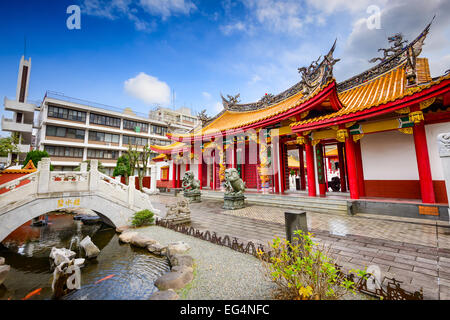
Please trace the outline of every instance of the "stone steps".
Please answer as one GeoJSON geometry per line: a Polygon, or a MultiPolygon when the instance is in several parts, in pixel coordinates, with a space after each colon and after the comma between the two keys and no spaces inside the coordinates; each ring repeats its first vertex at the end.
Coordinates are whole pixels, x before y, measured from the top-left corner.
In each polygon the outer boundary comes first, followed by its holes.
{"type": "MultiPolygon", "coordinates": [[[[245,194],[246,199],[246,203],[277,207],[290,208],[301,210],[326,213],[343,214],[347,214],[347,202],[346,200],[322,198],[313,198],[302,196],[295,197],[291,196],[270,195],[254,194],[245,194]]],[[[214,192],[206,190],[202,190],[202,198],[209,199],[222,200],[225,193],[218,191],[214,192]]]]}

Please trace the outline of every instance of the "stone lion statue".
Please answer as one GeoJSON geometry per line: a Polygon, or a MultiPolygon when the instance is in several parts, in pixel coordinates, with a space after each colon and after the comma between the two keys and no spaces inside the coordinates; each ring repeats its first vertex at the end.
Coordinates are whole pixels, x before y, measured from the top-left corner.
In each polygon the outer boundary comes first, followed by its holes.
{"type": "Polygon", "coordinates": [[[186,172],[185,173],[182,181],[182,185],[183,191],[188,192],[196,191],[199,190],[200,186],[200,181],[194,177],[194,173],[192,171],[188,171],[186,172]]]}
{"type": "Polygon", "coordinates": [[[245,184],[242,179],[241,179],[237,170],[238,169],[232,168],[230,168],[225,170],[225,184],[224,182],[225,190],[225,194],[228,195],[242,195],[245,190],[245,184]]]}

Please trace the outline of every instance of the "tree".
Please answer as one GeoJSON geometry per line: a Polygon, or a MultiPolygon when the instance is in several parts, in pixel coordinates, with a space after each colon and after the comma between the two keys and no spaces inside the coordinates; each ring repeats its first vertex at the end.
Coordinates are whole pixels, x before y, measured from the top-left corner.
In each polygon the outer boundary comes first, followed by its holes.
{"type": "Polygon", "coordinates": [[[132,171],[130,165],[130,160],[128,155],[126,154],[125,154],[118,158],[113,174],[114,177],[119,176],[124,176],[125,178],[125,182],[128,186],[129,175],[130,177],[132,175],[132,171]]]}
{"type": "MultiPolygon", "coordinates": [[[[105,169],[101,162],[99,160],[98,163],[98,171],[101,173],[105,174],[105,169]]],[[[87,163],[88,165],[87,167],[87,171],[90,171],[90,166],[91,160],[85,160],[87,161],[83,161],[83,163],[87,163]]],[[[81,162],[80,165],[75,168],[74,171],[80,171],[81,169],[81,162]]]]}
{"type": "MultiPolygon", "coordinates": [[[[40,162],[42,158],[48,158],[50,157],[47,151],[35,150],[31,150],[33,151],[28,152],[24,161],[22,164],[22,167],[24,167],[28,164],[29,160],[32,160],[33,163],[36,168],[37,168],[38,164],[38,162],[40,162]]],[[[51,170],[53,170],[52,165],[50,169],[51,170]]]]}
{"type": "MultiPolygon", "coordinates": [[[[19,142],[19,138],[18,135],[11,135],[13,136],[0,138],[0,157],[7,157],[9,154],[14,153],[18,153],[19,151],[18,146],[19,142]]],[[[16,164],[12,160],[6,167],[1,167],[0,172],[16,164]]]]}
{"type": "Polygon", "coordinates": [[[147,170],[148,166],[149,159],[151,154],[151,151],[147,143],[140,152],[137,148],[137,145],[134,146],[130,145],[129,146],[127,153],[130,163],[130,169],[134,175],[134,170],[136,170],[138,175],[139,181],[139,189],[142,190],[143,186],[143,179],[147,170]]]}

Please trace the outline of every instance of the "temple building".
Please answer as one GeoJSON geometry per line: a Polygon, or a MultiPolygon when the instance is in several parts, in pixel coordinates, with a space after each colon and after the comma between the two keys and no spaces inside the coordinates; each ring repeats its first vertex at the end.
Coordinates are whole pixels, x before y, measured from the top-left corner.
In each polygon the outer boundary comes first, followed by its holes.
{"type": "Polygon", "coordinates": [[[437,134],[450,132],[450,70],[435,78],[431,77],[427,58],[419,57],[431,26],[431,22],[417,38],[407,44],[399,33],[388,39],[393,45],[384,51],[384,57],[372,59],[376,66],[338,84],[333,76],[333,66],[340,60],[332,58],[336,42],[324,57],[299,70],[302,80],[279,95],[267,94],[256,103],[240,104],[239,95],[223,98],[224,110],[213,118],[206,121],[202,127],[185,134],[166,134],[174,143],[166,146],[150,146],[159,155],[154,159],[161,167],[158,185],[170,188],[180,187],[183,173],[191,169],[201,182],[202,189],[221,190],[225,168],[236,167],[246,184],[247,192],[255,192],[326,199],[340,196],[360,205],[359,211],[368,203],[379,203],[413,204],[418,215],[433,215],[448,220],[448,200],[441,162],[438,154],[437,134]],[[299,191],[289,191],[289,176],[295,163],[299,166],[296,172],[300,181],[299,191]]]}

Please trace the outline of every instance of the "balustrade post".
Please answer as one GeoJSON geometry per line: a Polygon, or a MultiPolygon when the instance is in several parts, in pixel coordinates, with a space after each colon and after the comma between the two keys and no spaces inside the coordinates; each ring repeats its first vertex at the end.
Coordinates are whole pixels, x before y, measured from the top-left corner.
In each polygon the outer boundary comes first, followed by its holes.
{"type": "Polygon", "coordinates": [[[97,190],[98,186],[99,173],[98,168],[98,160],[91,160],[90,163],[89,183],[89,191],[93,191],[97,190]]]}
{"type": "Polygon", "coordinates": [[[136,178],[135,176],[131,176],[129,177],[128,192],[128,204],[130,208],[132,208],[134,204],[134,200],[135,182],[136,178]]]}
{"type": "Polygon", "coordinates": [[[80,171],[81,173],[85,173],[87,172],[88,164],[89,163],[83,162],[80,164],[80,171]]]}
{"type": "Polygon", "coordinates": [[[39,194],[48,193],[49,191],[50,177],[51,179],[50,172],[50,158],[42,158],[40,162],[38,162],[38,189],[37,189],[39,194]]]}
{"type": "Polygon", "coordinates": [[[157,184],[156,182],[157,178],[157,167],[156,165],[152,165],[151,167],[150,165],[151,173],[150,190],[152,192],[156,192],[157,184]]]}

